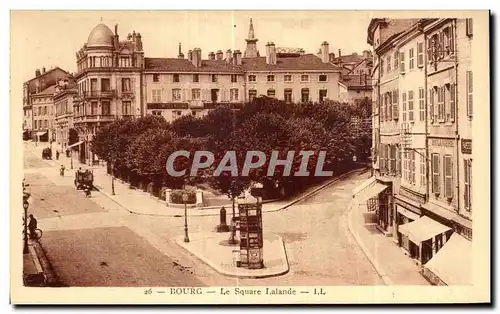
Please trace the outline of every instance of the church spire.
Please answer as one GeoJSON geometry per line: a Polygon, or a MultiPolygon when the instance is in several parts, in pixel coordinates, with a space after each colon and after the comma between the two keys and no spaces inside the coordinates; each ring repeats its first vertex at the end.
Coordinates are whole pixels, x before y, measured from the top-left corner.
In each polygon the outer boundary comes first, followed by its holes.
{"type": "Polygon", "coordinates": [[[259,55],[256,44],[258,40],[255,36],[254,28],[252,18],[250,18],[250,23],[249,27],[248,38],[245,40],[247,44],[244,56],[247,58],[254,58],[259,56],[259,55]]]}

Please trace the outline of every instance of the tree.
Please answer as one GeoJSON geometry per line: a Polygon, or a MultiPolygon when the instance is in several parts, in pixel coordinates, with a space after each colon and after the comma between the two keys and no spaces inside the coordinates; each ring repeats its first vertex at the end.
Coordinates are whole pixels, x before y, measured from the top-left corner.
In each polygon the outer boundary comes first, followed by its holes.
{"type": "Polygon", "coordinates": [[[70,128],[69,131],[68,141],[68,145],[71,145],[78,142],[78,133],[75,128],[70,128]]]}

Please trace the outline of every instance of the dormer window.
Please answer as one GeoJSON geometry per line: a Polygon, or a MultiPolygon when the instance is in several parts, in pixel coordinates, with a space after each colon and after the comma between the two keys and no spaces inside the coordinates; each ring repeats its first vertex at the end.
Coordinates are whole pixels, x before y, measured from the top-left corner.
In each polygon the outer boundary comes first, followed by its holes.
{"type": "Polygon", "coordinates": [[[275,76],[273,75],[267,75],[267,82],[274,82],[275,80],[275,76]]]}
{"type": "Polygon", "coordinates": [[[120,67],[130,67],[130,58],[128,57],[120,57],[120,67]]]}
{"type": "Polygon", "coordinates": [[[304,74],[302,75],[301,76],[301,82],[308,82],[309,80],[309,75],[305,74],[304,74]]]}

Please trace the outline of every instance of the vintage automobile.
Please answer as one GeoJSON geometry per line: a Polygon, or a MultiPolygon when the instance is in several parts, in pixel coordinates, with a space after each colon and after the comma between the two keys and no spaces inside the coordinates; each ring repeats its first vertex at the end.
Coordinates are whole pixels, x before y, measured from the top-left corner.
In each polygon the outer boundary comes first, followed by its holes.
{"type": "Polygon", "coordinates": [[[50,148],[46,148],[42,150],[42,159],[46,159],[47,160],[52,159],[52,152],[50,148]]]}
{"type": "Polygon", "coordinates": [[[82,171],[78,170],[75,173],[75,178],[74,182],[76,189],[83,189],[87,188],[91,190],[92,188],[93,190],[93,174],[91,171],[87,170],[82,171]]]}

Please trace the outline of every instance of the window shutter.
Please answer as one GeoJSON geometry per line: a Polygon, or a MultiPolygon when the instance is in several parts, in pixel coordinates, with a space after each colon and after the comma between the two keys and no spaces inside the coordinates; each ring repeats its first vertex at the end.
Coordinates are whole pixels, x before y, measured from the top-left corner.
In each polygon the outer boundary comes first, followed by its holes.
{"type": "Polygon", "coordinates": [[[430,37],[427,41],[427,62],[432,62],[432,40],[430,37]]]}
{"type": "Polygon", "coordinates": [[[408,115],[409,121],[414,121],[414,95],[413,91],[408,91],[408,115]]]}
{"type": "Polygon", "coordinates": [[[450,54],[453,54],[454,52],[454,36],[453,27],[449,27],[449,30],[448,35],[449,33],[448,42],[448,50],[450,54]]]}
{"type": "Polygon", "coordinates": [[[466,21],[466,35],[468,36],[472,36],[473,32],[473,19],[471,18],[467,18],[466,21]]]}
{"type": "Polygon", "coordinates": [[[396,171],[398,175],[401,175],[401,168],[402,164],[401,163],[401,149],[400,147],[396,147],[396,171]]]}
{"type": "Polygon", "coordinates": [[[393,114],[392,110],[392,106],[393,102],[392,103],[393,98],[392,96],[392,92],[388,92],[387,95],[388,102],[387,105],[387,116],[386,120],[388,121],[392,120],[393,114]]]}
{"type": "Polygon", "coordinates": [[[445,120],[446,116],[446,86],[443,86],[442,89],[442,120],[445,120]]]}
{"type": "Polygon", "coordinates": [[[465,158],[464,163],[464,177],[465,181],[464,198],[465,202],[464,206],[466,210],[470,211],[471,209],[471,160],[465,158]]]}
{"type": "Polygon", "coordinates": [[[467,71],[466,75],[467,93],[467,114],[468,116],[472,116],[473,114],[473,78],[472,71],[467,71]]]}
{"type": "Polygon", "coordinates": [[[226,96],[226,91],[225,89],[221,89],[220,92],[221,98],[220,96],[220,101],[225,102],[223,101],[227,101],[226,96]]]}
{"type": "Polygon", "coordinates": [[[393,119],[396,120],[399,118],[399,107],[398,98],[399,94],[398,90],[394,90],[392,93],[393,97],[393,119]]]}
{"type": "Polygon", "coordinates": [[[440,58],[443,58],[444,56],[444,45],[445,47],[444,38],[444,32],[440,32],[439,35],[439,51],[438,51],[440,58]]]}
{"type": "Polygon", "coordinates": [[[453,188],[452,186],[453,182],[452,177],[453,179],[452,172],[452,159],[451,155],[445,155],[444,158],[444,169],[445,196],[446,198],[451,199],[453,198],[453,188]]]}
{"type": "Polygon", "coordinates": [[[411,151],[411,181],[414,185],[415,183],[415,169],[416,171],[415,162],[415,151],[411,151]]]}
{"type": "Polygon", "coordinates": [[[450,87],[450,121],[454,122],[455,118],[455,112],[456,110],[455,106],[456,92],[456,86],[455,84],[451,84],[450,87]]]}
{"type": "Polygon", "coordinates": [[[403,114],[402,112],[403,119],[402,117],[403,122],[406,122],[407,118],[407,97],[406,99],[407,95],[406,92],[403,92],[402,97],[402,106],[403,114]]]}
{"type": "Polygon", "coordinates": [[[400,73],[403,74],[405,73],[405,62],[404,58],[405,56],[404,52],[401,52],[400,55],[400,73]]]}
{"type": "Polygon", "coordinates": [[[424,55],[423,46],[423,42],[419,42],[418,44],[417,42],[417,65],[418,67],[422,67],[424,64],[424,55]]]}
{"type": "Polygon", "coordinates": [[[207,101],[211,100],[209,98],[209,90],[207,89],[203,89],[202,92],[203,93],[202,96],[202,100],[207,101]]]}
{"type": "Polygon", "coordinates": [[[395,52],[394,55],[394,70],[397,70],[399,67],[399,52],[395,52]]]}
{"type": "Polygon", "coordinates": [[[439,155],[437,154],[432,154],[432,192],[436,194],[439,194],[439,168],[439,155]]]}

